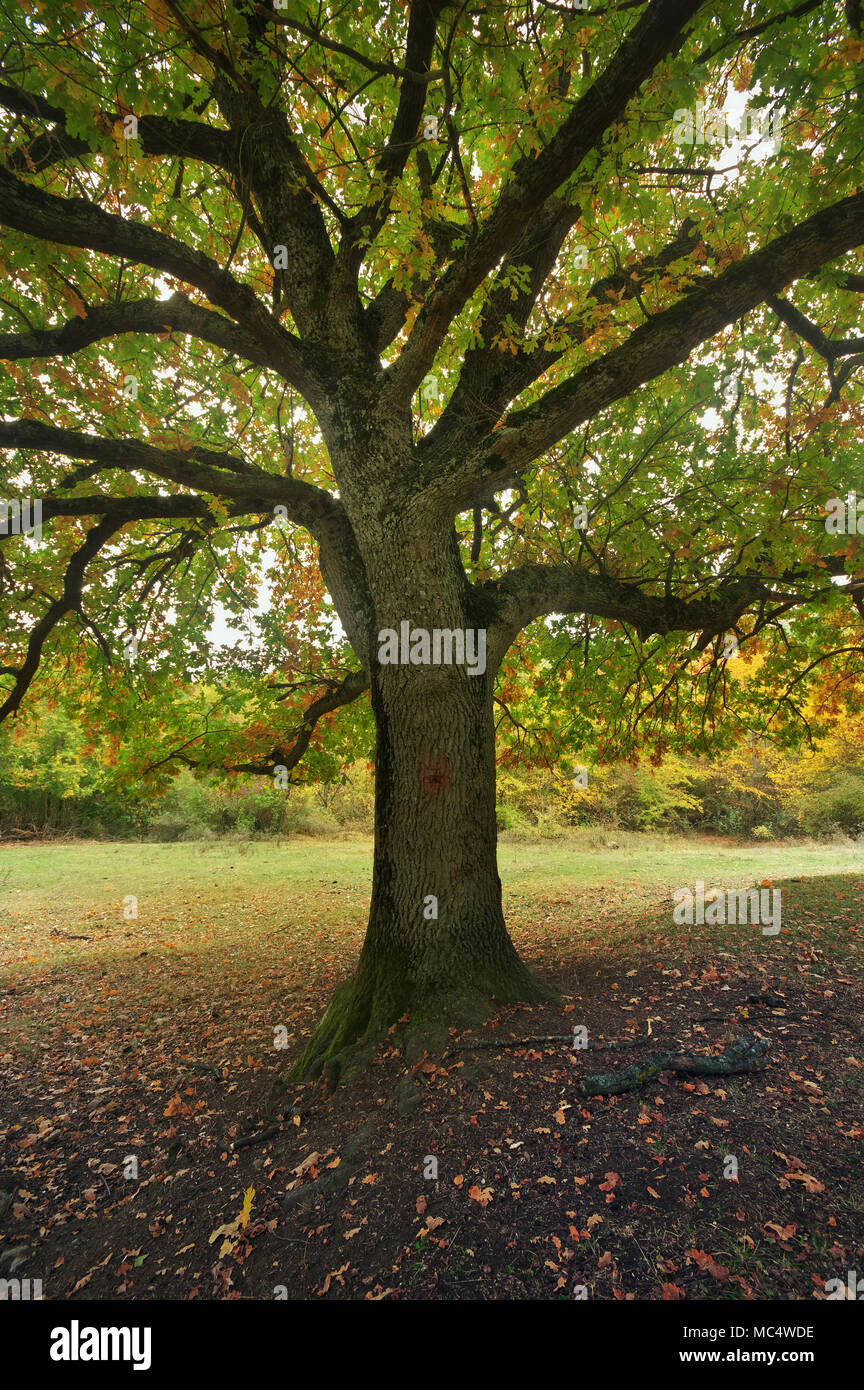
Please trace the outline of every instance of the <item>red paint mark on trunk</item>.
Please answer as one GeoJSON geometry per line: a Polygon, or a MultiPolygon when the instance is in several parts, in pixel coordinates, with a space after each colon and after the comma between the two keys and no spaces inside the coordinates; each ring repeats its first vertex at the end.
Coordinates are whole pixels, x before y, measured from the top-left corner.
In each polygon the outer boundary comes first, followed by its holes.
{"type": "Polygon", "coordinates": [[[422,787],[428,795],[434,795],[443,790],[447,790],[450,785],[452,766],[450,759],[445,756],[437,759],[432,759],[425,753],[421,769],[420,779],[422,787]]]}

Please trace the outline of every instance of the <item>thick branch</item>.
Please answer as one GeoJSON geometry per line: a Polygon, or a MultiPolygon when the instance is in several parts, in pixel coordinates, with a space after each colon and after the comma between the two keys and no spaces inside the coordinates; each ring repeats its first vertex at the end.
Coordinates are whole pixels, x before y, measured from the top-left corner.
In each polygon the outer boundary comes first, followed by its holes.
{"type": "Polygon", "coordinates": [[[578,1084],[578,1092],[583,1098],[624,1093],[642,1086],[664,1071],[670,1070],[679,1074],[721,1076],[760,1071],[766,1067],[767,1041],[750,1036],[738,1038],[719,1055],[704,1056],[670,1050],[654,1053],[616,1073],[595,1074],[584,1077],[578,1084]]]}
{"type": "Polygon", "coordinates": [[[689,599],[646,593],[638,585],[573,565],[548,566],[539,564],[518,567],[482,587],[497,603],[499,616],[490,638],[490,664],[494,653],[499,659],[522,629],[539,616],[554,613],[581,613],[612,619],[635,628],[643,640],[652,635],[680,631],[716,634],[729,630],[752,603],[776,597],[763,578],[753,574],[729,581],[719,581],[711,593],[689,599]]]}
{"type": "MultiPolygon", "coordinates": [[[[230,132],[200,122],[149,115],[138,116],[136,151],[148,156],[173,156],[200,161],[232,172],[236,164],[236,144],[230,132]]],[[[66,113],[43,97],[12,85],[0,84],[0,106],[24,117],[35,117],[54,123],[54,129],[38,136],[27,145],[14,151],[7,160],[7,167],[18,172],[36,172],[56,162],[60,157],[92,155],[94,151],[86,140],[70,135],[66,128],[66,113]]],[[[117,111],[103,111],[98,113],[102,120],[120,124],[125,117],[117,111]]]]}
{"type": "Polygon", "coordinates": [[[771,295],[766,301],[783,323],[811,346],[820,355],[831,364],[839,357],[846,356],[864,351],[864,337],[839,340],[829,340],[822,330],[787,300],[771,295]]]}
{"type": "Polygon", "coordinates": [[[681,48],[685,26],[701,7],[702,0],[655,0],[644,12],[598,79],[576,102],[557,132],[537,157],[519,159],[489,216],[430,294],[414,325],[409,341],[391,372],[391,388],[402,399],[410,398],[428,370],[455,317],[543,203],[576,171],[588,154],[598,147],[607,131],[623,117],[630,102],[660,63],[681,48]]]}
{"type": "Polygon", "coordinates": [[[474,496],[492,483],[512,477],[559,440],[605,408],[686,359],[691,351],[795,280],[864,242],[864,194],[859,193],[823,210],[757,252],[741,260],[635,330],[623,344],[593,361],[566,382],[549,390],[538,402],[507,417],[502,428],[491,433],[472,455],[455,463],[440,479],[446,489],[448,501],[457,511],[470,504],[474,496]]]}
{"type": "Polygon", "coordinates": [[[289,377],[297,370],[297,342],[273,319],[248,285],[241,284],[211,258],[154,229],[106,211],[84,198],[63,199],[26,183],[0,168],[0,222],[41,240],[82,247],[121,258],[128,262],[145,264],[154,269],[177,277],[201,290],[209,300],[261,338],[271,352],[274,368],[289,377]]]}
{"type": "Polygon", "coordinates": [[[410,8],[404,66],[397,109],[388,141],[377,161],[373,178],[382,185],[375,198],[355,215],[347,225],[340,250],[339,259],[345,273],[355,273],[362,255],[358,242],[360,235],[373,241],[386,221],[392,187],[403,171],[418,130],[426,98],[426,83],[431,76],[429,69],[434,47],[438,17],[447,0],[414,0],[410,8]]]}
{"type": "Polygon", "coordinates": [[[197,446],[184,450],[163,450],[139,440],[116,440],[52,426],[34,419],[24,418],[16,421],[0,421],[0,448],[36,449],[69,457],[94,460],[106,469],[116,468],[125,472],[143,471],[192,489],[247,502],[264,500],[271,508],[277,504],[285,505],[289,517],[315,534],[317,527],[327,522],[340,505],[327,492],[300,480],[278,477],[252,467],[241,459],[197,446]]]}
{"type": "MultiPolygon", "coordinates": [[[[128,333],[158,333],[177,331],[218,347],[248,362],[265,367],[273,367],[273,357],[255,335],[222,315],[190,301],[177,291],[166,300],[143,299],[88,307],[85,318],[75,317],[59,325],[22,334],[0,336],[0,359],[13,360],[72,354],[102,340],[128,333]]],[[[291,382],[303,393],[315,387],[302,360],[300,345],[288,335],[280,362],[282,376],[286,376],[287,351],[293,347],[296,359],[291,382]]]]}
{"type": "MultiPolygon", "coordinates": [[[[287,115],[277,105],[265,106],[253,92],[239,92],[232,83],[218,76],[212,87],[223,115],[242,148],[242,166],[239,177],[244,198],[255,198],[269,255],[275,260],[275,247],[286,247],[287,266],[275,270],[274,293],[276,314],[289,308],[300,333],[307,338],[322,341],[327,337],[329,300],[335,259],[321,205],[326,203],[338,218],[342,216],[311,169],[291,129],[287,115]]],[[[355,286],[356,314],[359,320],[361,309],[355,286]]]]}
{"type": "MultiPolygon", "coordinates": [[[[57,517],[101,516],[114,521],[121,525],[144,520],[199,518],[206,521],[214,520],[212,511],[205,498],[186,494],[124,497],[113,497],[99,492],[84,496],[72,498],[48,497],[41,499],[41,520],[43,524],[57,517]]],[[[229,516],[236,517],[252,514],[256,509],[265,514],[271,510],[268,502],[262,498],[258,508],[246,503],[233,502],[226,509],[229,516]]]]}

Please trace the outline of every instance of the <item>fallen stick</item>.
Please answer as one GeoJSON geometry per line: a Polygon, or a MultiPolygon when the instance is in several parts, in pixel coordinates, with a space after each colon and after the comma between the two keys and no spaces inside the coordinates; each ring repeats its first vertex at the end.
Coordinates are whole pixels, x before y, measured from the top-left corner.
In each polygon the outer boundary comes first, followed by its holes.
{"type": "Polygon", "coordinates": [[[223,1141],[218,1145],[223,1152],[235,1152],[241,1148],[248,1147],[269,1140],[280,1133],[286,1120],[300,1115],[300,1111],[293,1106],[289,1110],[282,1111],[280,1121],[259,1131],[254,1131],[230,1141],[223,1141]]]}
{"type": "MultiPolygon", "coordinates": [[[[480,1048],[512,1048],[533,1045],[539,1045],[562,1041],[573,1043],[573,1033],[553,1035],[541,1035],[509,1040],[492,1039],[456,1044],[451,1050],[474,1050],[480,1048]]],[[[632,1038],[607,1042],[593,1042],[574,1049],[575,1051],[620,1049],[643,1044],[651,1039],[651,1021],[649,1020],[647,1032],[632,1038]]]]}
{"type": "Polygon", "coordinates": [[[192,1061],[184,1061],[178,1064],[183,1069],[189,1069],[211,1074],[217,1079],[222,1080],[222,1073],[216,1065],[192,1061]]]}
{"type": "Polygon", "coordinates": [[[680,1073],[700,1075],[728,1075],[759,1070],[766,1065],[764,1055],[768,1046],[767,1042],[750,1037],[739,1037],[719,1056],[695,1056],[670,1050],[651,1054],[618,1073],[597,1074],[583,1078],[576,1088],[583,1098],[622,1093],[639,1088],[663,1071],[670,1070],[680,1073]]]}

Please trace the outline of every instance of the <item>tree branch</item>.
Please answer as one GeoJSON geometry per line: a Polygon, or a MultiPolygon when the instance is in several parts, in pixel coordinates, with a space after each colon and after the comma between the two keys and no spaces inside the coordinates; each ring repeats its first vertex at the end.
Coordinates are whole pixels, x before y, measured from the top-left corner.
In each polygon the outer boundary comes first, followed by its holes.
{"type": "Polygon", "coordinates": [[[466,458],[462,456],[431,485],[447,496],[448,504],[458,512],[471,504],[473,497],[492,483],[512,477],[564,436],[617,400],[687,359],[689,352],[796,279],[864,242],[864,194],[858,193],[818,213],[689,294],[636,329],[623,344],[586,365],[579,373],[545,393],[537,402],[506,417],[502,427],[489,434],[466,458]]]}
{"type": "Polygon", "coordinates": [[[805,0],[790,10],[775,14],[757,24],[736,31],[712,48],[705,48],[696,57],[694,61],[698,65],[706,63],[730,44],[757,37],[772,27],[789,19],[801,17],[822,5],[824,0],[805,0]]]}
{"type": "Polygon", "coordinates": [[[396,113],[387,143],[377,160],[373,177],[381,186],[374,199],[351,218],[345,229],[339,251],[340,273],[355,276],[363,254],[359,241],[361,236],[369,242],[373,241],[386,221],[392,187],[403,171],[418,131],[426,98],[426,85],[431,78],[430,64],[435,42],[438,18],[447,0],[414,0],[410,7],[404,67],[396,113]]]}
{"type": "MultiPolygon", "coordinates": [[[[178,292],[165,300],[143,299],[88,307],[86,317],[75,317],[62,324],[17,335],[0,335],[0,359],[12,360],[74,354],[98,341],[128,333],[159,333],[177,331],[218,347],[248,362],[267,368],[273,368],[273,356],[254,334],[220,314],[192,302],[178,292]]],[[[315,391],[315,380],[306,368],[300,343],[286,333],[280,374],[304,394],[315,391]],[[294,371],[289,379],[286,367],[289,349],[295,353],[294,371]]]]}
{"type": "Polygon", "coordinates": [[[831,364],[839,357],[846,356],[864,351],[864,337],[840,340],[829,340],[822,330],[787,300],[771,295],[765,300],[784,324],[816,350],[815,351],[831,364]]]}
{"type": "Polygon", "coordinates": [[[452,321],[502,256],[506,254],[538,207],[568,179],[614,124],[621,120],[631,100],[662,60],[679,51],[685,27],[701,7],[704,0],[654,0],[629,32],[603,72],[574,105],[556,133],[538,156],[518,160],[492,211],[431,292],[414,325],[408,342],[390,372],[390,388],[396,400],[410,399],[443,343],[452,321]]]}
{"type": "Polygon", "coordinates": [[[272,318],[250,287],[239,282],[210,257],[157,230],[106,211],[84,198],[64,199],[27,184],[0,167],[0,222],[41,240],[86,248],[147,266],[183,280],[201,290],[210,301],[259,337],[269,347],[273,368],[289,377],[297,370],[297,342],[272,318]]]}
{"type": "MultiPolygon", "coordinates": [[[[200,122],[142,114],[138,118],[137,134],[141,153],[147,156],[174,156],[195,160],[232,172],[236,170],[237,144],[231,132],[200,122]]],[[[38,136],[27,145],[13,151],[6,161],[8,169],[18,172],[37,172],[55,163],[58,158],[77,155],[85,157],[95,152],[86,140],[70,135],[66,128],[66,113],[43,97],[12,85],[0,84],[0,106],[18,115],[34,117],[54,123],[54,130],[38,136]]],[[[124,120],[123,112],[101,111],[93,115],[116,124],[124,120]]]]}
{"type": "MultiPolygon", "coordinates": [[[[323,342],[327,336],[334,261],[335,257],[320,203],[327,205],[339,220],[342,212],[334,205],[307,162],[293,134],[286,114],[277,106],[265,106],[254,92],[240,91],[223,77],[217,77],[212,88],[221,110],[242,149],[242,166],[239,177],[246,198],[255,197],[263,230],[270,243],[265,248],[273,260],[276,246],[285,246],[288,265],[275,271],[274,294],[276,314],[288,307],[301,335],[323,342]]],[[[360,318],[361,308],[355,286],[356,318],[360,318]]]]}
{"type": "Polygon", "coordinates": [[[406,65],[400,66],[392,62],[377,60],[358,50],[328,37],[319,29],[289,17],[258,3],[255,9],[270,22],[301,34],[328,50],[348,57],[371,72],[392,77],[422,86],[441,77],[441,71],[412,70],[407,64],[408,58],[406,53],[406,65]]]}
{"type": "MultiPolygon", "coordinates": [[[[43,648],[51,632],[67,613],[80,610],[83,594],[83,581],[87,564],[121,527],[123,523],[113,518],[105,518],[88,532],[83,544],[73,555],[66,570],[62,596],[52,602],[49,608],[31,632],[25,659],[20,668],[15,670],[13,689],[0,706],[0,722],[17,710],[39,667],[43,648]]],[[[12,668],[4,668],[4,674],[12,674],[12,668]]]]}
{"type": "MultiPolygon", "coordinates": [[[[544,216],[547,206],[535,220],[537,241],[526,261],[520,261],[521,239],[504,265],[527,263],[531,273],[529,288],[512,303],[506,287],[494,292],[481,320],[480,331],[484,347],[468,349],[456,388],[443,414],[419,445],[424,458],[430,461],[451,449],[456,440],[462,453],[493,428],[505,407],[593,330],[590,312],[582,319],[567,316],[552,323],[531,351],[521,347],[515,355],[491,345],[496,332],[500,331],[509,312],[517,328],[523,328],[568,230],[565,214],[560,212],[544,238],[544,216]],[[568,349],[554,346],[564,333],[567,337],[568,349]]],[[[638,297],[642,288],[658,273],[699,247],[702,239],[696,224],[687,218],[674,238],[659,251],[622,270],[602,277],[587,290],[585,298],[607,305],[611,294],[619,304],[638,297]]],[[[566,209],[576,220],[578,209],[566,209]]],[[[530,231],[525,232],[525,242],[530,242],[530,231]]]]}
{"type": "Polygon", "coordinates": [[[324,716],[354,701],[370,687],[369,675],[363,670],[351,673],[338,685],[310,705],[296,731],[293,743],[287,748],[281,745],[273,749],[266,763],[254,762],[232,765],[230,771],[271,776],[276,767],[284,767],[289,773],[300,762],[306,751],[318,721],[324,716]]]}
{"type": "Polygon", "coordinates": [[[709,594],[684,600],[669,594],[648,594],[637,585],[577,566],[550,566],[540,564],[520,566],[481,587],[496,602],[499,616],[490,635],[490,665],[493,653],[500,658],[521,630],[538,616],[554,613],[582,613],[612,619],[634,627],[643,640],[652,635],[683,631],[717,634],[730,629],[755,600],[776,598],[763,577],[753,574],[731,580],[720,580],[709,594]]]}
{"type": "Polygon", "coordinates": [[[329,521],[341,505],[325,491],[303,481],[276,476],[251,467],[244,460],[199,446],[170,451],[157,448],[140,440],[112,439],[48,425],[35,419],[24,418],[14,421],[0,421],[0,448],[34,449],[98,462],[102,468],[130,472],[139,470],[193,489],[258,505],[263,500],[271,509],[278,504],[285,505],[289,519],[307,528],[314,535],[318,526],[329,521]]]}

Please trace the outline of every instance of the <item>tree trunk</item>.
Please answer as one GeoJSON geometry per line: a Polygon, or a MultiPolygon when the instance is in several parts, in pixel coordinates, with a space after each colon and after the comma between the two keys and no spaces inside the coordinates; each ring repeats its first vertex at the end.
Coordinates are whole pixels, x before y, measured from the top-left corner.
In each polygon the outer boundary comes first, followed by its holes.
{"type": "Polygon", "coordinates": [[[494,670],[470,674],[467,664],[380,664],[378,632],[389,628],[401,636],[400,624],[407,620],[412,630],[471,629],[477,643],[478,621],[466,612],[467,587],[454,543],[444,542],[445,561],[419,566],[416,546],[394,554],[392,534],[385,552],[376,556],[374,585],[376,624],[371,662],[372,700],[377,732],[374,872],[369,924],[357,971],[337,992],[294,1070],[298,1079],[324,1072],[335,1081],[347,1062],[358,1064],[395,1023],[407,1024],[404,1040],[411,1054],[445,1043],[449,1028],[483,1021],[491,1001],[514,1002],[549,997],[550,991],[533,979],[518,955],[505,928],[496,853],[494,670]],[[346,1055],[359,1044],[362,1054],[346,1055]]]}

